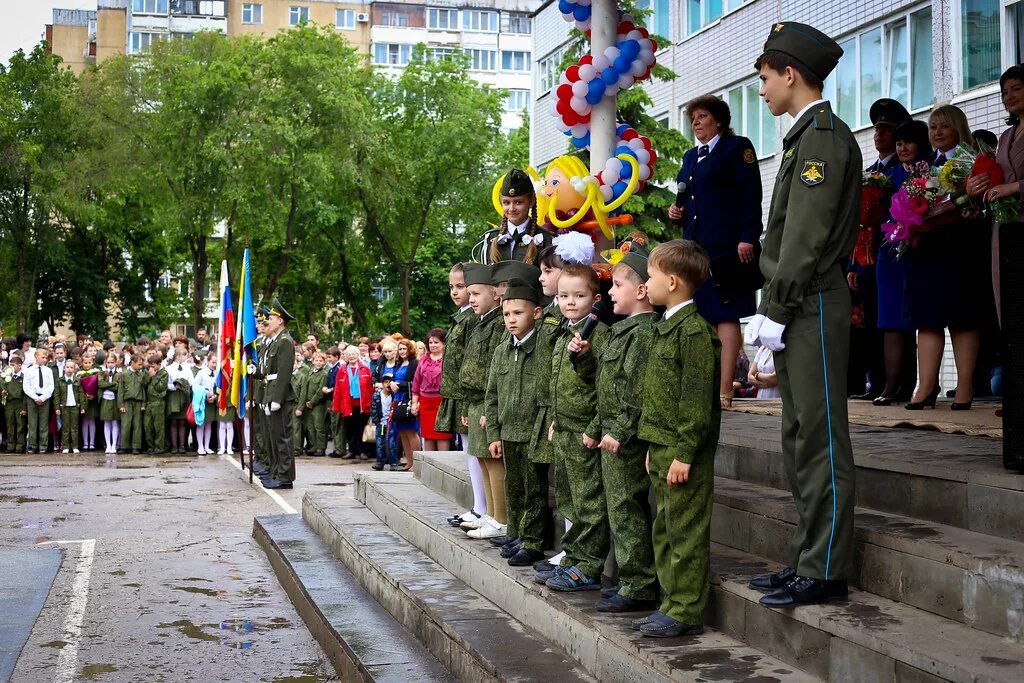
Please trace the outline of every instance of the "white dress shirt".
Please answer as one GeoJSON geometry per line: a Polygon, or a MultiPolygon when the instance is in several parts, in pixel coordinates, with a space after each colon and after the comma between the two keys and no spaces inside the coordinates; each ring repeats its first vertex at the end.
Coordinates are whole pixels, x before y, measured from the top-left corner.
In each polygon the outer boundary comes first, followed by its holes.
{"type": "MultiPolygon", "coordinates": [[[[793,127],[808,110],[827,101],[826,99],[819,99],[810,103],[800,110],[794,118],[793,127]]],[[[792,131],[792,125],[790,129],[792,131]]]]}
{"type": "Polygon", "coordinates": [[[29,400],[47,400],[52,397],[54,389],[54,380],[52,371],[48,368],[42,366],[36,365],[24,372],[25,376],[23,385],[24,391],[29,400]]]}
{"type": "Polygon", "coordinates": [[[670,319],[673,315],[689,304],[693,303],[693,299],[690,299],[674,306],[666,310],[663,316],[662,320],[666,320],[670,319]]]}

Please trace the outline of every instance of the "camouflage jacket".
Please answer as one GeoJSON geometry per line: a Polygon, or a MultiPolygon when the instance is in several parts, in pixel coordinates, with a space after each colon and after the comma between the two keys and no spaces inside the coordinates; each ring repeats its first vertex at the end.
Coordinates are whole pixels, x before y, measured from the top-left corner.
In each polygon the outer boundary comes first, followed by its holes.
{"type": "Polygon", "coordinates": [[[463,363],[469,334],[478,325],[479,319],[468,307],[465,311],[459,311],[451,316],[451,323],[447,331],[444,349],[444,360],[442,367],[440,390],[442,397],[456,400],[463,398],[459,377],[461,367],[463,363]]]}
{"type": "Polygon", "coordinates": [[[603,353],[608,334],[608,326],[599,322],[589,337],[590,352],[579,356],[575,362],[570,362],[567,344],[576,332],[574,328],[582,325],[580,320],[574,326],[566,320],[560,327],[561,333],[554,342],[550,382],[551,419],[561,431],[585,433],[592,438],[600,439],[600,421],[598,415],[596,389],[596,358],[603,353]]]}
{"type": "Polygon", "coordinates": [[[4,405],[13,406],[19,408],[25,408],[26,400],[23,383],[24,371],[15,375],[12,373],[9,379],[4,380],[0,379],[4,397],[4,405]]]}
{"type": "Polygon", "coordinates": [[[121,375],[120,387],[117,398],[119,408],[129,401],[141,403],[145,400],[145,392],[146,378],[141,371],[134,371],[130,369],[126,369],[121,375]]]}
{"type": "Polygon", "coordinates": [[[534,332],[518,346],[510,335],[496,350],[490,367],[485,406],[487,443],[498,441],[528,443],[533,440],[537,414],[539,409],[537,401],[543,385],[547,384],[549,363],[548,348],[536,327],[534,332]]]}
{"type": "Polygon", "coordinates": [[[327,376],[327,369],[324,367],[318,370],[310,366],[304,377],[301,381],[301,393],[297,393],[297,403],[303,408],[308,401],[314,408],[325,401],[326,395],[321,390],[326,386],[327,376]]]}
{"type": "Polygon", "coordinates": [[[597,394],[602,433],[609,435],[624,446],[636,438],[643,403],[644,377],[654,334],[654,327],[658,320],[657,314],[651,312],[638,314],[617,322],[610,329],[606,345],[599,358],[597,394]]]}
{"type": "Polygon", "coordinates": [[[162,368],[153,375],[147,377],[146,386],[146,400],[147,406],[152,405],[158,405],[162,406],[166,398],[168,391],[167,385],[169,377],[165,368],[162,368]]]}
{"type": "Polygon", "coordinates": [[[502,320],[502,312],[499,306],[480,317],[479,322],[469,334],[462,365],[459,371],[459,380],[464,401],[468,403],[481,403],[485,400],[490,364],[495,350],[502,338],[502,334],[505,330],[502,320]]]}
{"type": "MultiPolygon", "coordinates": [[[[537,326],[537,334],[543,338],[544,343],[549,360],[555,346],[555,342],[562,333],[562,325],[564,318],[555,300],[554,301],[544,308],[542,317],[537,326]]],[[[550,388],[550,383],[545,383],[538,397],[538,405],[545,407],[551,407],[550,388]]],[[[544,437],[546,441],[546,427],[544,437]]]]}
{"type": "Polygon", "coordinates": [[[721,411],[718,390],[720,371],[720,343],[707,322],[698,315],[696,305],[691,303],[655,326],[650,356],[645,375],[643,405],[638,434],[641,439],[668,448],[673,458],[691,465],[696,459],[714,458],[719,436],[721,411]]]}

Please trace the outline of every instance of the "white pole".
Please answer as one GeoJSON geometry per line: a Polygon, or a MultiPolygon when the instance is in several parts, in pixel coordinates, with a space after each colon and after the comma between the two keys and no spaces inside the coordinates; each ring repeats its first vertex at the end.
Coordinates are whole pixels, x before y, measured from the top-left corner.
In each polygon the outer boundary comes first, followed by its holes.
{"type": "MultiPolygon", "coordinates": [[[[592,108],[591,119],[590,161],[592,174],[600,173],[613,150],[616,119],[616,97],[603,97],[599,103],[592,108]]],[[[616,0],[593,0],[591,22],[591,55],[596,56],[601,54],[609,47],[614,46],[618,19],[616,0]]]]}

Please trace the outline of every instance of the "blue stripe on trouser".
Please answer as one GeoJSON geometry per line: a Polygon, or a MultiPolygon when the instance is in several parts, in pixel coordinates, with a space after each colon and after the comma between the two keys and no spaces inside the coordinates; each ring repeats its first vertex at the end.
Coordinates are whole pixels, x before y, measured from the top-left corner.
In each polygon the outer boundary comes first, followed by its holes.
{"type": "Polygon", "coordinates": [[[829,580],[829,571],[831,551],[834,538],[837,503],[835,484],[833,453],[833,441],[827,363],[826,356],[823,317],[823,297],[819,291],[819,326],[822,349],[822,358],[828,431],[829,447],[829,459],[833,505],[830,535],[826,558],[825,573],[824,579],[829,580]]]}

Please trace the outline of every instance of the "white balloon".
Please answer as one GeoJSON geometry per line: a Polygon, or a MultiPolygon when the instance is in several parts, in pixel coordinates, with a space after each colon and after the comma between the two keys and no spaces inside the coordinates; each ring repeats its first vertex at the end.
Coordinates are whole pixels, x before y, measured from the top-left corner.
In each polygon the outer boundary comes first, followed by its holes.
{"type": "Polygon", "coordinates": [[[634,82],[634,78],[631,74],[628,73],[619,75],[618,84],[620,90],[626,89],[630,87],[634,82]]]}
{"type": "Polygon", "coordinates": [[[642,61],[636,60],[632,62],[630,69],[631,72],[634,77],[640,77],[647,71],[647,67],[642,61]]]}
{"type": "Polygon", "coordinates": [[[638,137],[634,138],[627,143],[627,146],[632,150],[636,151],[644,149],[644,145],[642,140],[638,137]]]}
{"type": "Polygon", "coordinates": [[[639,60],[647,66],[652,65],[655,61],[655,56],[653,51],[649,50],[641,50],[638,56],[639,60]]]}
{"type": "Polygon", "coordinates": [[[560,74],[559,79],[559,84],[569,84],[570,82],[567,75],[565,71],[564,71],[560,74]]]}
{"type": "Polygon", "coordinates": [[[561,113],[557,111],[557,102],[555,98],[552,98],[550,102],[550,112],[553,116],[557,117],[561,117],[561,113]]]}
{"type": "Polygon", "coordinates": [[[576,28],[583,32],[590,30],[591,26],[591,18],[588,17],[586,20],[581,22],[579,21],[576,22],[576,28]]]}
{"type": "Polygon", "coordinates": [[[626,34],[626,40],[639,40],[643,38],[642,33],[638,30],[634,29],[626,34]]]}
{"type": "Polygon", "coordinates": [[[605,174],[612,172],[617,175],[620,173],[623,166],[623,162],[619,159],[615,157],[610,157],[606,162],[604,169],[605,174]]]}
{"type": "Polygon", "coordinates": [[[646,181],[650,178],[651,174],[651,168],[645,165],[641,165],[638,171],[639,179],[642,181],[646,181]]]}
{"type": "Polygon", "coordinates": [[[602,176],[605,183],[609,185],[613,184],[620,179],[620,171],[615,169],[609,170],[610,169],[605,169],[602,176]]]}
{"type": "Polygon", "coordinates": [[[649,151],[645,148],[641,147],[640,149],[635,150],[638,162],[642,165],[648,164],[650,160],[650,155],[649,151]]]}
{"type": "Polygon", "coordinates": [[[592,65],[599,74],[611,66],[611,63],[606,56],[602,54],[597,54],[593,59],[592,65]]]}
{"type": "Polygon", "coordinates": [[[573,96],[570,101],[570,106],[577,114],[584,115],[590,111],[590,105],[585,99],[573,96]]]}
{"type": "Polygon", "coordinates": [[[576,4],[577,4],[581,6],[589,6],[592,4],[592,0],[576,0],[576,4]]]}
{"type": "Polygon", "coordinates": [[[597,180],[595,176],[591,175],[587,175],[587,176],[583,178],[583,180],[584,184],[588,184],[592,183],[597,184],[597,180]]]}
{"type": "Polygon", "coordinates": [[[606,86],[605,93],[604,91],[604,96],[609,97],[615,97],[618,93],[620,88],[617,83],[610,86],[606,86]]]}
{"type": "Polygon", "coordinates": [[[620,56],[621,52],[619,48],[614,46],[609,46],[611,47],[606,48],[603,54],[608,59],[610,63],[613,62],[620,56]]]}
{"type": "Polygon", "coordinates": [[[613,197],[613,192],[612,188],[610,184],[605,184],[600,187],[600,191],[604,202],[606,203],[610,201],[613,197]]]}
{"type": "Polygon", "coordinates": [[[584,98],[589,90],[588,83],[582,80],[580,80],[573,83],[571,87],[573,95],[577,97],[584,98]]]}
{"type": "Polygon", "coordinates": [[[579,71],[580,81],[582,81],[586,84],[595,78],[596,74],[596,70],[592,64],[584,64],[579,67],[579,71]]]}
{"type": "Polygon", "coordinates": [[[651,40],[646,38],[638,40],[639,44],[640,50],[653,50],[653,44],[651,40]]]}
{"type": "Polygon", "coordinates": [[[585,124],[579,123],[581,124],[576,124],[571,127],[572,135],[575,137],[583,137],[587,132],[589,127],[585,124]]]}
{"type": "Polygon", "coordinates": [[[571,127],[569,125],[565,124],[560,115],[556,113],[557,119],[558,119],[556,123],[556,127],[560,132],[564,133],[568,131],[571,131],[571,127]]]}

